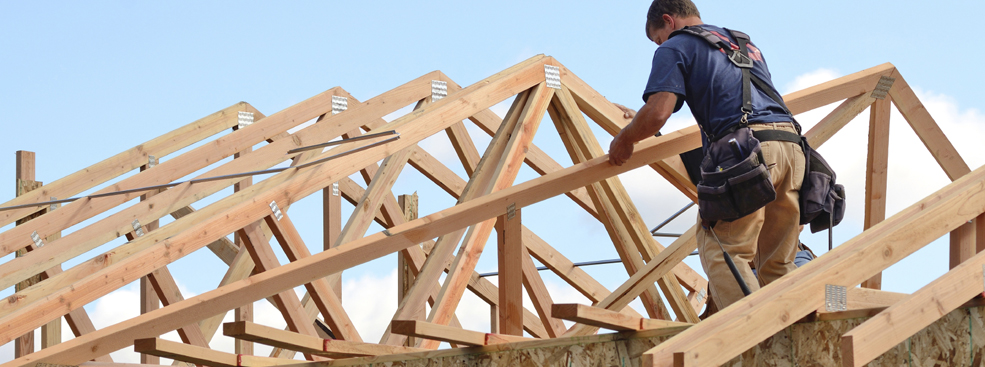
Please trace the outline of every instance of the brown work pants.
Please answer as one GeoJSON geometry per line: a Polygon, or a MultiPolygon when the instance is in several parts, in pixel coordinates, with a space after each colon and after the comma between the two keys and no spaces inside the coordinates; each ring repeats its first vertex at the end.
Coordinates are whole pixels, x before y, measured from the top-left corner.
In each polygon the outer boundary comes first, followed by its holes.
{"type": "MultiPolygon", "coordinates": [[[[721,243],[733,260],[749,289],[753,292],[795,269],[794,262],[799,234],[799,192],[804,178],[805,158],[801,147],[795,143],[779,141],[766,141],[761,143],[763,158],[769,170],[776,192],[776,200],[755,212],[732,222],[718,222],[713,229],[721,243]],[[753,274],[750,263],[755,264],[757,275],[753,274]]],[[[708,277],[711,295],[719,310],[739,300],[744,296],[736,280],[724,260],[723,252],[711,231],[700,226],[700,215],[698,221],[697,241],[702,265],[708,277]]],[[[777,129],[797,133],[791,123],[750,124],[753,130],[777,129]]]]}

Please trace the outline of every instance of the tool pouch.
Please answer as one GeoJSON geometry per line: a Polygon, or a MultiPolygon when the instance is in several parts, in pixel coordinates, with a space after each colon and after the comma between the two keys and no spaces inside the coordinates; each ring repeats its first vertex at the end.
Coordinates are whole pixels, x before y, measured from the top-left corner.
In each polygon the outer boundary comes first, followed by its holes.
{"type": "Polygon", "coordinates": [[[802,138],[802,147],[805,153],[806,163],[804,181],[800,190],[800,206],[801,224],[810,224],[811,232],[815,233],[832,227],[840,223],[844,217],[845,209],[845,191],[843,185],[836,184],[836,174],[820,154],[808,145],[806,138],[802,138]]]}
{"type": "Polygon", "coordinates": [[[701,181],[697,186],[699,205],[699,214],[704,221],[733,221],[754,212],[776,199],[776,194],[769,172],[763,161],[760,141],[753,136],[752,130],[747,127],[740,127],[734,131],[711,142],[705,148],[705,155],[701,163],[701,181]],[[739,147],[740,155],[729,145],[731,139],[735,139],[739,147]]]}

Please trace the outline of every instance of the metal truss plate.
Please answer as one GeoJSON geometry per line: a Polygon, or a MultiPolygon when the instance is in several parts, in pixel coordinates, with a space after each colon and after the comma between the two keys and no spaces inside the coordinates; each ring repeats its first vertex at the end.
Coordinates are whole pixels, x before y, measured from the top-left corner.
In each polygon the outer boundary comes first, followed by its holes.
{"type": "Polygon", "coordinates": [[[30,236],[36,247],[41,248],[44,244],[44,243],[41,238],[37,231],[34,231],[30,236]]]}
{"type": "Polygon", "coordinates": [[[252,112],[238,111],[238,128],[243,128],[250,125],[254,122],[254,115],[252,112]]]}
{"type": "Polygon", "coordinates": [[[875,88],[872,92],[870,96],[877,99],[884,99],[891,88],[895,81],[895,78],[886,76],[882,76],[879,80],[875,88]]]}
{"type": "Polygon", "coordinates": [[[706,294],[706,290],[704,289],[702,289],[697,292],[696,297],[697,301],[703,303],[707,295],[706,294]]]}
{"type": "Polygon", "coordinates": [[[338,96],[332,96],[332,115],[337,114],[342,112],[347,109],[347,98],[338,96]]]}
{"type": "Polygon", "coordinates": [[[507,208],[507,214],[506,212],[507,220],[510,220],[514,218],[516,213],[516,209],[515,202],[514,204],[510,204],[507,208]]]}
{"type": "Polygon", "coordinates": [[[158,163],[158,159],[153,155],[148,155],[148,159],[147,168],[149,169],[155,167],[158,163]]]}
{"type": "Polygon", "coordinates": [[[141,225],[137,219],[134,219],[131,224],[134,232],[138,238],[144,235],[144,233],[141,225]]]}
{"type": "Polygon", "coordinates": [[[547,87],[558,89],[561,88],[559,67],[550,65],[544,65],[545,72],[545,76],[546,82],[547,87]]]}
{"type": "Polygon", "coordinates": [[[432,102],[434,102],[447,97],[447,82],[443,81],[431,80],[431,96],[432,102]]]}
{"type": "Polygon", "coordinates": [[[278,221],[282,219],[283,215],[276,202],[272,201],[269,205],[272,211],[274,216],[278,221]]]}
{"type": "Polygon", "coordinates": [[[843,286],[827,284],[825,286],[825,310],[828,312],[847,311],[847,288],[843,286]]]}
{"type": "Polygon", "coordinates": [[[338,182],[334,182],[332,186],[332,192],[333,196],[338,196],[340,195],[339,184],[338,182]]]}
{"type": "MultiPolygon", "coordinates": [[[[53,211],[59,207],[59,205],[57,204],[50,204],[49,207],[49,212],[53,211]]],[[[50,201],[54,201],[52,202],[59,200],[55,197],[50,197],[50,201]]]]}

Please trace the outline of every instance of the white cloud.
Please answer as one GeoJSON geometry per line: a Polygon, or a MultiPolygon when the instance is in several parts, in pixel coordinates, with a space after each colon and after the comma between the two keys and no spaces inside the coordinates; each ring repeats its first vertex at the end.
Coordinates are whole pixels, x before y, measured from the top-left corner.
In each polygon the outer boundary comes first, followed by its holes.
{"type": "Polygon", "coordinates": [[[823,83],[837,78],[841,76],[838,72],[832,69],[821,68],[795,77],[793,81],[787,84],[781,93],[786,94],[792,92],[797,91],[823,83]]]}

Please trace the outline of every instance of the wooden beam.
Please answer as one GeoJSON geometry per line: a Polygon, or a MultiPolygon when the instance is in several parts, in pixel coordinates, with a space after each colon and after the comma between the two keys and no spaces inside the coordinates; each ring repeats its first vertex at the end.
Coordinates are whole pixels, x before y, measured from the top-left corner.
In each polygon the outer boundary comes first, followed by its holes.
{"type": "Polygon", "coordinates": [[[478,154],[477,150],[464,124],[459,122],[445,130],[451,142],[464,166],[467,176],[471,177],[481,158],[478,154]]]}
{"type": "MultiPolygon", "coordinates": [[[[19,150],[15,152],[16,161],[15,168],[15,189],[17,198],[41,187],[42,183],[35,180],[35,152],[19,150]]],[[[16,338],[14,345],[14,357],[18,358],[34,352],[35,347],[34,338],[34,330],[30,330],[23,335],[16,338]]],[[[15,289],[16,293],[41,281],[41,275],[32,275],[24,281],[16,283],[15,289]]],[[[17,221],[16,225],[19,226],[36,217],[44,213],[43,211],[17,221]]],[[[16,257],[19,258],[27,254],[29,249],[16,249],[16,257]]],[[[60,317],[55,320],[60,323],[60,317]]]]}
{"type": "MultiPolygon", "coordinates": [[[[406,165],[410,152],[412,148],[408,147],[399,151],[385,159],[380,169],[376,170],[374,177],[370,180],[363,196],[359,201],[350,218],[344,227],[335,246],[352,241],[363,236],[375,217],[377,212],[386,196],[392,196],[391,189],[402,170],[406,165]]],[[[403,214],[401,213],[390,213],[391,216],[403,214]]]]}
{"type": "Polygon", "coordinates": [[[852,286],[861,282],[985,211],[985,198],[980,193],[980,186],[985,180],[985,168],[979,169],[848,241],[806,267],[739,301],[672,339],[645,353],[644,361],[647,365],[679,363],[685,365],[711,365],[723,363],[817,308],[824,301],[824,284],[852,286]]]}
{"type": "MultiPolygon", "coordinates": [[[[397,295],[397,304],[398,306],[412,286],[414,282],[415,274],[412,270],[407,258],[402,254],[398,256],[397,271],[398,276],[397,295]]],[[[410,195],[400,195],[398,198],[398,203],[403,214],[404,221],[410,221],[418,218],[418,198],[417,191],[410,195]]],[[[427,316],[423,311],[424,307],[418,307],[422,311],[414,319],[423,319],[427,316]]],[[[409,337],[404,346],[416,345],[416,340],[409,337]]]]}
{"type": "MultiPolygon", "coordinates": [[[[407,320],[412,318],[419,313],[428,292],[427,287],[431,284],[435,284],[444,270],[444,260],[450,258],[456,246],[465,232],[460,229],[450,234],[445,234],[438,239],[435,246],[417,277],[414,284],[424,284],[424,287],[415,287],[400,304],[392,320],[407,320]]],[[[488,167],[499,160],[498,156],[505,147],[506,133],[495,135],[488,146],[464,192],[458,199],[459,205],[486,192],[486,188],[492,180],[491,173],[494,169],[488,167]]],[[[521,111],[530,93],[525,91],[515,97],[504,124],[500,126],[501,131],[515,125],[519,119],[521,111]]],[[[405,337],[401,335],[392,333],[387,329],[380,344],[401,345],[405,342],[405,337]]],[[[465,253],[464,248],[459,251],[460,255],[465,253]]],[[[444,284],[450,284],[447,277],[444,284]]]]}
{"type": "MultiPolygon", "coordinates": [[[[550,338],[556,338],[563,334],[566,329],[561,320],[556,318],[551,315],[551,307],[554,303],[527,249],[521,244],[521,253],[523,285],[540,318],[550,338]]],[[[517,242],[521,241],[520,236],[518,235],[517,242]]],[[[522,227],[515,229],[519,231],[522,227]]]]}
{"type": "MultiPolygon", "coordinates": [[[[624,260],[631,259],[633,266],[629,269],[631,275],[643,266],[643,262],[651,261],[655,253],[664,250],[646,230],[646,226],[617,176],[597,183],[598,188],[592,188],[601,196],[593,200],[600,200],[596,206],[610,207],[610,228],[618,234],[613,237],[615,243],[622,242],[624,247],[628,243],[633,244],[642,260],[635,254],[623,256],[624,260]]],[[[604,155],[601,147],[589,129],[587,123],[579,112],[575,100],[567,88],[562,86],[561,90],[553,105],[556,110],[559,131],[567,129],[565,133],[573,146],[571,150],[583,157],[574,161],[580,161],[604,155]]],[[[673,274],[659,278],[658,283],[679,319],[694,322],[698,322],[698,316],[680,287],[677,279],[673,274]]],[[[651,312],[651,317],[657,316],[651,312]]],[[[665,313],[662,318],[668,318],[665,313]]],[[[623,252],[629,252],[628,248],[623,252]]],[[[659,302],[658,298],[653,302],[659,302]]]]}
{"type": "MultiPolygon", "coordinates": [[[[808,143],[813,147],[818,147],[829,140],[832,136],[840,130],[870,106],[877,100],[867,91],[867,92],[847,99],[816,124],[807,132],[803,134],[808,137],[808,143]]],[[[887,119],[884,123],[888,124],[888,114],[884,116],[881,114],[886,111],[880,110],[878,118],[883,119],[887,119]]],[[[869,91],[875,87],[874,83],[869,91]]],[[[884,131],[881,127],[879,131],[884,131]]]]}
{"type": "MultiPolygon", "coordinates": [[[[887,98],[875,100],[871,107],[870,112],[868,147],[865,192],[865,208],[863,229],[867,229],[884,220],[886,215],[886,199],[888,176],[888,165],[891,101],[887,98]]],[[[881,272],[862,283],[862,288],[881,289],[881,272]]],[[[857,97],[861,98],[865,95],[857,97]]]]}
{"type": "MultiPolygon", "coordinates": [[[[221,298],[209,293],[208,313],[231,309],[251,299],[275,293],[296,280],[310,281],[311,277],[320,277],[412,245],[433,237],[497,215],[499,205],[490,205],[491,200],[528,205],[597,180],[624,172],[649,162],[676,154],[699,138],[695,129],[687,133],[677,132],[640,143],[638,153],[626,164],[619,167],[610,166],[601,158],[494,193],[444,211],[440,219],[436,214],[390,229],[391,236],[377,234],[353,242],[347,249],[361,248],[368,243],[373,243],[373,252],[353,252],[344,249],[322,253],[289,265],[288,272],[274,270],[272,274],[259,274],[250,278],[250,292],[239,291],[246,281],[223,287],[221,298]],[[332,265],[320,262],[327,257],[333,258],[332,265]],[[337,260],[356,253],[361,255],[342,261],[337,260]],[[413,238],[403,231],[415,228],[413,238]],[[310,264],[317,264],[320,268],[309,268],[310,264]],[[288,281],[287,274],[297,278],[288,281]]],[[[112,267],[127,265],[130,273],[141,273],[137,260],[153,266],[171,261],[171,256],[164,252],[164,244],[170,245],[170,252],[196,249],[220,236],[226,229],[245,225],[268,214],[270,201],[292,201],[325,187],[347,173],[337,161],[311,167],[299,172],[289,171],[296,179],[272,189],[260,191],[253,196],[244,196],[262,188],[259,184],[221,201],[234,201],[236,205],[217,214],[200,218],[185,217],[195,225],[130,260],[126,259],[112,267]]],[[[407,120],[399,119],[393,123],[405,139],[368,150],[346,159],[347,163],[361,163],[379,159],[414,142],[444,126],[431,120],[439,113],[450,122],[473,113],[474,109],[488,108],[500,96],[543,75],[542,65],[535,63],[525,63],[510,76],[497,75],[493,80],[481,83],[473,90],[460,92],[457,103],[438,102],[412,117],[418,122],[413,129],[404,129],[407,120]],[[471,99],[480,94],[483,99],[471,99]]],[[[140,332],[134,329],[151,320],[160,327],[170,327],[172,322],[198,316],[185,314],[195,310],[197,306],[180,307],[168,307],[131,320],[115,328],[104,328],[105,332],[64,343],[37,357],[50,356],[52,361],[60,360],[70,354],[72,359],[85,359],[95,345],[86,344],[98,343],[106,348],[128,342],[106,339],[109,332],[140,332]],[[170,315],[164,320],[157,316],[170,315]]],[[[114,272],[113,281],[131,281],[124,276],[117,278],[114,272]]],[[[2,325],[25,325],[17,323],[2,323],[2,325]]],[[[31,362],[26,358],[15,363],[31,362]]],[[[165,227],[155,233],[164,232],[165,227]]],[[[18,318],[28,315],[21,313],[18,318]]]]}
{"type": "Polygon", "coordinates": [[[897,345],[984,291],[983,280],[983,265],[985,265],[985,252],[979,254],[958,265],[940,277],[871,318],[842,336],[842,356],[843,366],[860,367],[897,345]]]}
{"type": "Polygon", "coordinates": [[[253,356],[238,354],[233,354],[217,351],[207,348],[173,342],[158,338],[150,338],[146,339],[139,339],[134,341],[134,352],[149,354],[195,364],[220,367],[258,366],[273,366],[297,364],[297,360],[253,356]]]}
{"type": "Polygon", "coordinates": [[[555,304],[552,308],[552,316],[579,323],[612,330],[617,331],[634,331],[672,327],[688,326],[692,324],[665,320],[655,320],[639,317],[634,317],[621,313],[600,308],[577,304],[555,304]]]}
{"type": "MultiPolygon", "coordinates": [[[[363,341],[342,306],[341,301],[336,297],[327,279],[322,278],[305,284],[305,287],[318,308],[323,315],[327,324],[335,334],[337,339],[359,342],[363,341]]],[[[265,217],[265,222],[283,249],[288,259],[292,262],[312,256],[286,212],[280,218],[269,216],[265,217]]]]}
{"type": "MultiPolygon", "coordinates": [[[[267,239],[263,237],[260,227],[260,223],[252,223],[238,231],[255,265],[255,272],[260,273],[272,270],[281,267],[267,239]]],[[[288,326],[292,331],[312,336],[317,335],[311,320],[304,312],[301,303],[293,289],[288,289],[273,296],[277,307],[283,315],[288,326]]],[[[306,354],[306,359],[311,360],[316,357],[306,354]]]]}
{"type": "MultiPolygon", "coordinates": [[[[237,180],[197,183],[193,189],[176,190],[172,189],[139,205],[134,206],[72,234],[73,241],[55,241],[39,251],[45,255],[39,256],[43,261],[18,262],[14,261],[0,265],[0,284],[11,278],[16,278],[36,268],[48,268],[100,245],[118,236],[117,231],[125,233],[131,220],[135,218],[143,222],[160,218],[167,209],[187,205],[202,197],[218,191],[237,180]],[[65,248],[58,242],[71,243],[71,247],[65,248]]],[[[303,145],[323,142],[339,136],[350,126],[360,126],[364,120],[378,118],[400,107],[393,106],[408,94],[425,93],[423,86],[416,85],[424,82],[415,81],[401,86],[367,102],[351,106],[344,114],[333,115],[323,123],[310,126],[292,135],[290,139],[280,139],[262,148],[245,159],[235,159],[198,177],[212,177],[261,169],[283,162],[286,151],[303,145]]],[[[136,175],[106,190],[160,183],[146,181],[162,176],[162,172],[183,171],[202,163],[221,159],[227,150],[232,154],[254,144],[254,140],[247,138],[267,138],[270,134],[264,129],[254,128],[260,126],[278,130],[288,128],[316,116],[319,108],[329,109],[331,93],[345,94],[339,87],[329,91],[271,116],[221,139],[213,145],[205,146],[169,160],[145,173],[158,172],[154,177],[136,175]],[[166,169],[161,168],[172,165],[180,166],[166,169]],[[127,182],[133,185],[120,186],[127,182]]],[[[105,206],[111,207],[126,200],[127,194],[96,199],[84,208],[86,213],[105,206]]],[[[55,226],[69,225],[82,219],[77,210],[69,210],[70,204],[54,216],[60,223],[55,226]]],[[[30,231],[22,233],[25,239],[18,238],[16,229],[0,233],[0,247],[19,241],[28,241],[30,231]]]]}
{"type": "Polygon", "coordinates": [[[288,331],[273,328],[249,322],[237,322],[223,324],[223,334],[237,339],[249,340],[267,345],[289,349],[311,354],[334,358],[345,358],[357,356],[372,356],[418,352],[427,350],[398,346],[392,346],[348,341],[324,339],[295,333],[288,331]]]}
{"type": "MultiPolygon", "coordinates": [[[[142,219],[155,218],[165,215],[172,207],[190,203],[195,195],[187,196],[193,193],[201,194],[220,189],[225,183],[210,185],[209,183],[197,184],[193,190],[189,184],[185,183],[164,193],[107,218],[97,224],[84,228],[61,240],[51,243],[38,251],[45,253],[40,260],[25,264],[16,272],[27,272],[33,267],[43,267],[48,264],[73,256],[69,253],[81,247],[95,246],[104,240],[113,238],[116,232],[107,232],[119,227],[124,221],[129,228],[129,221],[135,216],[142,219]],[[56,251],[60,242],[73,245],[70,250],[56,251]],[[74,241],[66,242],[72,235],[77,236],[74,241]],[[76,241],[85,242],[84,246],[76,241]]],[[[209,172],[213,174],[250,171],[248,164],[258,164],[256,160],[267,160],[263,164],[275,164],[283,160],[282,154],[288,149],[303,143],[307,139],[318,141],[334,136],[350,124],[357,126],[365,119],[378,118],[395,106],[385,105],[385,108],[364,108],[353,106],[344,114],[334,115],[333,119],[344,115],[350,119],[340,121],[339,125],[329,124],[313,125],[293,135],[291,139],[281,139],[266,146],[246,159],[236,160],[209,172]]],[[[29,294],[21,294],[18,303],[6,304],[8,310],[14,310],[31,301],[47,295],[56,289],[64,289],[93,272],[77,266],[68,272],[63,273],[57,281],[52,279],[44,286],[29,294]]],[[[113,251],[115,258],[125,257],[186,228],[196,222],[187,220],[170,224],[164,232],[157,231],[149,237],[156,240],[135,241],[113,251]]],[[[236,203],[228,199],[225,204],[208,206],[207,210],[197,212],[189,217],[206,218],[236,203]]],[[[250,187],[251,192],[263,190],[287,180],[290,174],[276,176],[266,180],[261,187],[250,187]]],[[[86,264],[94,269],[98,269],[112,266],[113,262],[104,261],[103,257],[99,257],[86,264]]],[[[388,93],[395,93],[399,96],[414,88],[410,85],[400,87],[388,93]]],[[[362,104],[363,107],[383,103],[375,98],[362,104]]],[[[4,279],[18,277],[8,274],[4,279]]],[[[0,266],[4,267],[12,264],[8,263],[0,266]]],[[[400,100],[391,98],[390,102],[400,100]]]]}
{"type": "MultiPolygon", "coordinates": [[[[179,302],[184,299],[179,290],[176,283],[167,268],[163,267],[154,271],[146,276],[151,284],[153,289],[164,306],[179,302]]],[[[178,329],[178,334],[182,341],[186,344],[207,348],[209,345],[197,323],[191,323],[178,329]]]]}
{"type": "Polygon", "coordinates": [[[517,342],[536,340],[534,339],[509,335],[485,333],[435,324],[418,320],[394,320],[392,324],[392,331],[399,334],[433,340],[472,346],[478,346],[517,342]]]}
{"type": "Polygon", "coordinates": [[[523,275],[522,271],[523,263],[522,259],[523,249],[521,233],[521,209],[513,207],[513,213],[507,209],[507,213],[498,217],[496,223],[497,240],[499,302],[498,308],[499,312],[498,323],[499,333],[508,335],[523,336],[523,330],[523,275]]]}
{"type": "MultiPolygon", "coordinates": [[[[263,118],[262,114],[247,103],[240,102],[231,106],[160,136],[121,153],[48,184],[45,191],[22,197],[18,197],[0,205],[4,207],[48,201],[51,197],[66,198],[74,196],[107,181],[145,165],[149,156],[162,157],[221,132],[237,124],[237,111],[254,112],[258,120],[263,118]]],[[[0,212],[0,226],[4,226],[43,208],[35,207],[0,212]]],[[[40,233],[54,233],[45,231],[40,233]]]]}
{"type": "MultiPolygon", "coordinates": [[[[491,173],[490,186],[477,191],[481,194],[495,192],[511,186],[517,175],[534,136],[545,113],[548,105],[554,93],[554,89],[546,87],[546,82],[542,82],[531,89],[530,96],[518,118],[517,124],[512,128],[503,129],[503,134],[510,133],[509,138],[502,152],[502,158],[489,161],[496,164],[494,168],[490,165],[491,173]]],[[[443,284],[437,300],[428,317],[429,322],[446,325],[455,311],[468,282],[469,276],[472,272],[494,224],[493,219],[480,222],[469,230],[443,284]]],[[[421,346],[430,349],[436,349],[439,344],[432,340],[424,340],[421,346]]],[[[481,163],[477,170],[483,170],[481,163]]],[[[501,299],[500,312],[503,312],[501,299]]],[[[504,331],[502,323],[499,328],[504,331]]],[[[505,207],[501,210],[506,211],[505,207]]]]}
{"type": "MultiPolygon", "coordinates": [[[[618,211],[603,187],[603,182],[597,182],[586,187],[595,206],[599,211],[599,217],[629,275],[636,273],[643,263],[638,251],[634,251],[635,245],[630,231],[620,219],[618,211]]],[[[550,107],[549,111],[556,128],[570,156],[573,163],[577,164],[602,155],[601,148],[597,143],[593,145],[592,135],[586,136],[587,124],[577,124],[576,119],[580,116],[573,116],[559,103],[560,98],[555,98],[550,107]]],[[[668,318],[669,314],[654,286],[650,285],[640,298],[649,316],[653,318],[668,318]]]]}
{"type": "Polygon", "coordinates": [[[893,102],[904,117],[950,179],[954,181],[972,171],[948,139],[905,80],[900,75],[896,74],[896,79],[889,91],[893,102]]]}
{"type": "MultiPolygon", "coordinates": [[[[234,316],[234,321],[253,321],[253,303],[249,302],[233,310],[234,316]]],[[[234,352],[237,354],[254,355],[254,346],[252,342],[241,340],[234,340],[234,352]]],[[[253,182],[253,177],[248,177],[233,185],[233,191],[238,192],[247,187],[251,186],[253,182]]],[[[234,241],[236,248],[240,251],[247,251],[244,242],[240,237],[238,232],[234,234],[234,241]]],[[[254,147],[248,147],[242,151],[234,154],[234,159],[239,159],[252,152],[254,147]]],[[[242,279],[246,277],[252,272],[253,266],[252,261],[248,266],[250,273],[243,272],[237,278],[242,279]]],[[[215,329],[210,329],[208,335],[205,336],[207,340],[211,340],[215,329]]],[[[232,273],[235,269],[231,263],[228,275],[237,276],[232,273]]],[[[243,266],[245,271],[247,266],[243,266]]],[[[248,256],[244,259],[250,259],[248,256]]],[[[238,129],[237,125],[234,129],[238,129]]],[[[199,324],[200,329],[202,324],[199,324]]]]}
{"type": "MultiPolygon", "coordinates": [[[[561,73],[563,86],[570,98],[566,98],[566,111],[573,115],[579,120],[584,121],[579,110],[593,120],[609,133],[614,136],[630,122],[623,117],[623,112],[617,107],[595,91],[569,70],[563,69],[561,73]]],[[[693,200],[695,190],[694,185],[682,170],[683,163],[677,164],[680,160],[679,155],[675,155],[656,162],[652,162],[648,165],[664,177],[687,196],[693,200]],[[667,169],[673,168],[676,174],[667,169]]],[[[693,292],[707,289],[707,281],[685,264],[681,263],[674,268],[674,272],[682,286],[693,292]]],[[[700,147],[699,142],[685,150],[689,150],[700,147]]],[[[656,247],[661,248],[659,242],[656,247]]]]}

